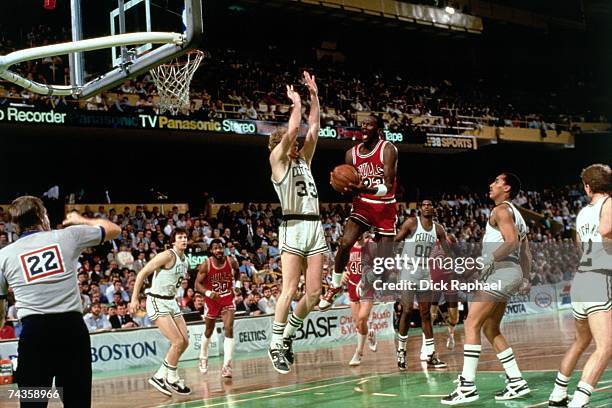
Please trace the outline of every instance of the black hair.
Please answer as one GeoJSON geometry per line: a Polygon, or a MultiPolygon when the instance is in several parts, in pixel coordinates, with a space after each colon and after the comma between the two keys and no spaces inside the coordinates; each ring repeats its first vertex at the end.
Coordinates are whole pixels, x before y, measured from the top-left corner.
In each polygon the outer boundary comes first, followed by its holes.
{"type": "Polygon", "coordinates": [[[214,244],[218,244],[222,247],[224,247],[224,243],[221,239],[217,238],[216,238],[212,240],[209,245],[209,247],[211,250],[214,244]]]}
{"type": "Polygon", "coordinates": [[[510,199],[514,199],[518,194],[521,188],[521,182],[517,175],[513,173],[508,172],[504,172],[502,173],[501,173],[504,177],[505,184],[510,186],[511,187],[510,192],[510,199]]]}

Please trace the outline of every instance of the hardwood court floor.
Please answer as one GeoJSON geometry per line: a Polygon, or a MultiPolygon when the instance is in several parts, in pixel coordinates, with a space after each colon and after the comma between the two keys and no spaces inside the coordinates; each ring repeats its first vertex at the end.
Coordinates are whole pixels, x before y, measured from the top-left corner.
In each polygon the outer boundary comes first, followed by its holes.
{"type": "MultiPolygon", "coordinates": [[[[356,345],[347,343],[326,348],[298,350],[292,373],[282,376],[273,370],[266,354],[262,352],[235,356],[233,379],[221,379],[220,373],[221,358],[211,359],[209,371],[206,375],[200,374],[194,361],[182,366],[180,374],[193,391],[190,396],[167,398],[147,384],[147,379],[156,368],[100,375],[94,377],[93,404],[95,408],[118,407],[233,407],[375,407],[442,407],[438,400],[454,388],[453,382],[462,366],[463,331],[459,328],[456,334],[457,345],[453,351],[445,350],[446,331],[436,332],[436,348],[442,360],[448,363],[449,369],[432,371],[418,360],[421,341],[420,329],[412,330],[408,343],[408,372],[398,373],[395,358],[395,347],[392,339],[379,340],[378,351],[372,354],[367,348],[361,366],[354,368],[347,366],[356,345]]],[[[574,326],[570,313],[543,315],[526,319],[505,322],[503,330],[514,350],[518,363],[533,391],[529,398],[506,402],[494,402],[493,393],[504,386],[504,377],[501,366],[489,344],[484,344],[477,379],[481,400],[469,406],[480,407],[528,407],[545,406],[561,358],[574,337],[574,326]]],[[[592,407],[612,407],[612,367],[611,363],[592,397],[592,407]]],[[[575,373],[569,391],[574,390],[580,374],[575,373]]],[[[577,367],[582,368],[586,358],[582,357],[577,367]]],[[[2,403],[3,407],[18,406],[2,403]]],[[[60,405],[52,402],[51,407],[60,405]]]]}

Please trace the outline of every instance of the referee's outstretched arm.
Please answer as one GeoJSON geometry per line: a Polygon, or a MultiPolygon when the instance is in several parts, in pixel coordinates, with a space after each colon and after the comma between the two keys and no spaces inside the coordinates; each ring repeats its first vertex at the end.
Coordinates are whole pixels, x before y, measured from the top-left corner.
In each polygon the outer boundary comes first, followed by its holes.
{"type": "Polygon", "coordinates": [[[99,226],[104,229],[104,241],[109,241],[115,239],[119,236],[121,232],[121,228],[114,223],[108,220],[100,218],[92,219],[81,216],[78,212],[74,211],[68,213],[65,220],[62,222],[63,226],[78,225],[99,226]]]}

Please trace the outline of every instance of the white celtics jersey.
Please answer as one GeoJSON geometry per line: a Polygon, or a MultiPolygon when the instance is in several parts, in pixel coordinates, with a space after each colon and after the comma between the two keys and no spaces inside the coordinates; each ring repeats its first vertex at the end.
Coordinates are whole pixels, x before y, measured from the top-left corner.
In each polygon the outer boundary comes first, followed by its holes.
{"type": "Polygon", "coordinates": [[[319,206],[318,195],[316,185],[308,164],[303,158],[299,158],[290,162],[286,173],[282,180],[278,183],[273,180],[273,184],[279,198],[282,210],[284,215],[319,215],[319,206]]]}
{"type": "Polygon", "coordinates": [[[612,199],[606,195],[594,203],[588,205],[579,212],[576,223],[578,234],[582,243],[583,254],[580,262],[579,271],[587,271],[608,270],[612,270],[612,255],[606,253],[603,247],[602,241],[602,237],[599,231],[602,207],[606,201],[612,199]]]}
{"type": "Polygon", "coordinates": [[[435,222],[432,222],[432,226],[430,230],[426,230],[423,226],[420,220],[420,217],[416,217],[417,223],[417,229],[411,236],[405,239],[403,254],[411,258],[421,258],[422,260],[420,264],[421,269],[429,270],[428,260],[435,245],[437,240],[437,235],[435,226],[435,222]]]}
{"type": "Polygon", "coordinates": [[[175,255],[175,264],[169,269],[162,268],[154,272],[153,280],[150,293],[162,296],[175,296],[178,288],[183,280],[186,276],[188,269],[188,264],[185,258],[181,259],[173,249],[169,249],[175,255]]]}
{"type": "MultiPolygon", "coordinates": [[[[503,236],[498,228],[492,226],[489,219],[486,225],[485,234],[483,238],[483,243],[482,254],[488,254],[492,255],[495,251],[504,241],[503,236]]],[[[527,226],[522,216],[516,207],[509,201],[504,201],[503,203],[508,204],[513,214],[514,222],[517,228],[519,241],[526,239],[527,231],[527,226]]],[[[514,252],[508,255],[509,260],[516,262],[519,262],[520,258],[519,248],[514,252]]]]}

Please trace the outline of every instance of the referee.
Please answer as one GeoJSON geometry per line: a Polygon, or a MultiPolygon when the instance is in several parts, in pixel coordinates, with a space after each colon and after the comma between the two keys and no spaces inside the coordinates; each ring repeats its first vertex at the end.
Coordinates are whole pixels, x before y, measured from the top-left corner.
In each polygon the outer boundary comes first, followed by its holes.
{"type": "MultiPolygon", "coordinates": [[[[47,212],[41,199],[30,196],[23,196],[14,200],[9,208],[12,223],[16,226],[20,237],[16,242],[0,250],[0,311],[3,318],[8,287],[12,288],[18,306],[18,315],[23,327],[18,345],[18,367],[16,373],[16,380],[22,397],[30,388],[51,387],[54,377],[56,387],[60,390],[64,407],[91,407],[91,384],[92,378],[90,340],[82,315],[82,308],[76,275],[78,258],[84,249],[98,245],[105,241],[117,238],[122,230],[115,223],[102,219],[87,219],[75,212],[69,213],[63,223],[67,228],[59,230],[51,230],[47,212]]],[[[47,407],[47,399],[27,400],[21,397],[21,407],[47,407]]]]}

